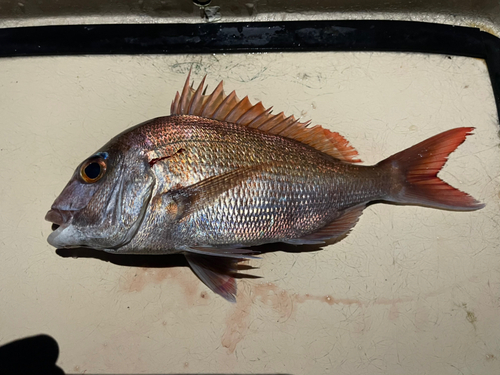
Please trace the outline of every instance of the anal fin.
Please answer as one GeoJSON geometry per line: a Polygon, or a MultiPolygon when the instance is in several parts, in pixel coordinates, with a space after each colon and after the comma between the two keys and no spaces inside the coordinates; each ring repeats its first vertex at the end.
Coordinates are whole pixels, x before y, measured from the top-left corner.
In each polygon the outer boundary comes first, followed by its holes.
{"type": "Polygon", "coordinates": [[[259,254],[259,252],[253,250],[241,248],[237,245],[230,246],[208,246],[186,247],[181,248],[184,252],[194,254],[205,256],[222,257],[238,259],[259,259],[255,255],[259,254]]]}
{"type": "Polygon", "coordinates": [[[319,244],[327,240],[338,238],[348,234],[351,229],[356,225],[366,205],[364,204],[349,208],[343,211],[342,215],[327,225],[312,233],[300,238],[288,240],[284,242],[296,245],[315,244],[319,244]]]}

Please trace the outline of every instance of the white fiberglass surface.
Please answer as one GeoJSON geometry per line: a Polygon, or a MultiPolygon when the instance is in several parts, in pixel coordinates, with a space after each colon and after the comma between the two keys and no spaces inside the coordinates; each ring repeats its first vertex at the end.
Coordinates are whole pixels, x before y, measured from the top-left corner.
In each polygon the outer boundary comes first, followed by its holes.
{"type": "Polygon", "coordinates": [[[0,153],[1,157],[0,278],[0,343],[45,332],[59,342],[60,354],[57,364],[68,373],[173,373],[442,374],[494,374],[500,360],[500,268],[498,120],[487,68],[481,59],[437,55],[382,53],[282,53],[268,54],[181,56],[122,56],[19,58],[0,60],[0,153]],[[75,167],[115,135],[133,125],[168,113],[176,91],[181,89],[190,67],[196,85],[206,73],[209,89],[224,79],[226,92],[235,90],[240,98],[248,95],[253,103],[262,100],[263,104],[338,131],[350,141],[366,164],[374,163],[442,131],[463,126],[477,128],[451,157],[439,176],[487,205],[477,212],[451,212],[419,207],[377,204],[369,206],[348,238],[315,252],[272,252],[250,262],[258,279],[239,279],[237,302],[233,305],[213,293],[186,267],[144,268],[116,264],[95,258],[70,258],[58,255],[46,241],[52,227],[43,217],[71,176],[75,167]]]}

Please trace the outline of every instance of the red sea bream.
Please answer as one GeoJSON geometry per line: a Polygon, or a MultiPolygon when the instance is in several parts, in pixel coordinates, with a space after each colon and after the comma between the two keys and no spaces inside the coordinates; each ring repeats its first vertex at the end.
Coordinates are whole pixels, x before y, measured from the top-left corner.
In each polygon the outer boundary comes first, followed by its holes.
{"type": "Polygon", "coordinates": [[[252,105],[247,97],[239,101],[234,92],[224,95],[221,82],[210,96],[203,93],[204,79],[196,90],[189,86],[189,75],[184,88],[171,105],[171,115],[150,120],[127,130],[114,138],[78,166],[71,179],[46,215],[46,220],[56,224],[47,241],[57,248],[85,247],[121,254],[184,254],[193,270],[208,287],[230,301],[235,301],[236,284],[232,274],[240,260],[252,258],[258,251],[257,245],[280,242],[298,245],[319,244],[344,237],[355,225],[367,204],[373,201],[420,205],[449,210],[476,210],[485,206],[473,198],[445,183],[437,175],[451,153],[462,143],[474,128],[456,128],[437,135],[371,166],[360,165],[356,150],[339,133],[298,121],[292,116],[274,115],[260,103],[252,105]]]}

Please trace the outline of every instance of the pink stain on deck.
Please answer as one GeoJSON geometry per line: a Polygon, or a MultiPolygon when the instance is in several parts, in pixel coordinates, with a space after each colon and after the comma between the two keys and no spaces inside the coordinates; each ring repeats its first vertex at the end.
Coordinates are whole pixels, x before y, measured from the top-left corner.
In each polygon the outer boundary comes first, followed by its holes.
{"type": "Polygon", "coordinates": [[[182,293],[189,305],[192,304],[196,301],[198,296],[202,299],[208,300],[210,296],[205,292],[199,292],[200,283],[189,268],[177,268],[133,268],[131,273],[127,273],[122,283],[122,290],[129,292],[140,292],[148,286],[152,284],[159,284],[167,280],[178,285],[182,288],[182,293]]]}
{"type": "MultiPolygon", "coordinates": [[[[330,306],[337,305],[366,307],[370,305],[386,305],[390,306],[388,318],[392,320],[397,320],[399,316],[398,303],[409,302],[410,298],[387,299],[381,298],[364,302],[355,299],[343,298],[335,298],[330,295],[299,294],[282,289],[272,283],[253,284],[249,283],[239,283],[239,287],[236,304],[231,305],[225,321],[225,329],[221,338],[221,345],[227,349],[229,354],[234,353],[238,344],[243,340],[248,332],[252,309],[264,306],[270,308],[270,313],[278,315],[278,322],[283,323],[294,316],[298,304],[307,303],[322,303],[330,306]]],[[[188,306],[198,305],[198,302],[204,301],[208,302],[211,298],[211,291],[198,291],[201,284],[188,268],[134,268],[130,274],[126,276],[122,285],[122,289],[128,292],[140,292],[151,284],[159,284],[167,280],[178,285],[182,288],[182,294],[185,298],[188,306]]]]}
{"type": "Polygon", "coordinates": [[[363,306],[360,301],[352,299],[336,299],[329,295],[321,296],[306,294],[291,293],[278,287],[272,283],[264,283],[240,288],[237,299],[237,302],[228,315],[226,321],[226,329],[221,340],[222,345],[227,348],[229,353],[233,353],[238,345],[244,338],[248,330],[249,318],[251,313],[252,307],[258,304],[270,307],[274,313],[279,315],[279,321],[284,322],[293,317],[297,303],[298,304],[311,301],[325,303],[331,306],[338,304],[363,306]]]}

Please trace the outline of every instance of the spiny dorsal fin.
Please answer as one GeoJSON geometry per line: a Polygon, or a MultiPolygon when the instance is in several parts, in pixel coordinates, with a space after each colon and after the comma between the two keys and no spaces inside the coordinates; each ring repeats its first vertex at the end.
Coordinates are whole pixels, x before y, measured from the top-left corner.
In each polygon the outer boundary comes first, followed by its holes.
{"type": "Polygon", "coordinates": [[[258,129],[269,134],[278,135],[299,141],[340,160],[352,163],[360,162],[357,151],[349,143],[345,138],[338,133],[325,129],[319,125],[308,127],[310,121],[300,122],[293,116],[286,117],[283,112],[276,115],[270,113],[272,108],[265,109],[261,102],[252,105],[246,96],[241,101],[233,90],[228,96],[223,92],[223,82],[221,81],[211,95],[204,95],[205,76],[196,90],[190,84],[190,72],[181,93],[177,92],[171,106],[171,115],[192,115],[239,124],[246,127],[258,129]]]}

